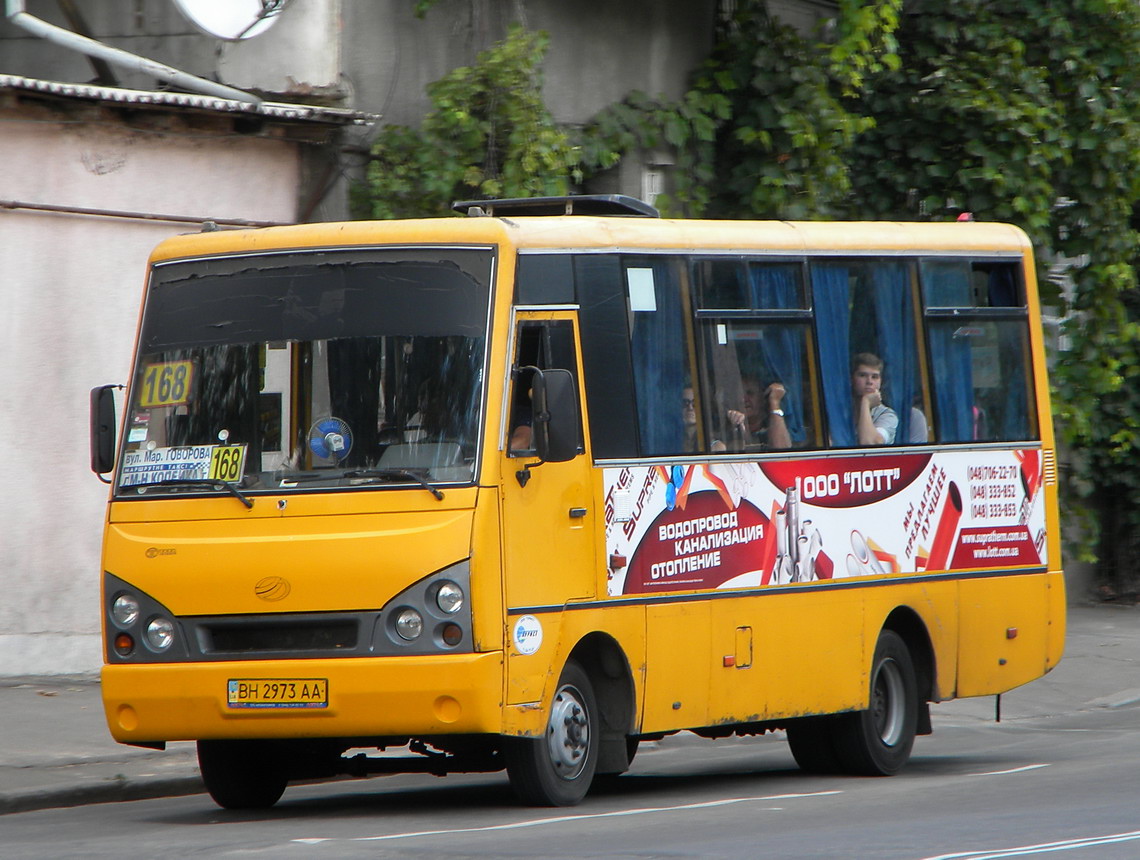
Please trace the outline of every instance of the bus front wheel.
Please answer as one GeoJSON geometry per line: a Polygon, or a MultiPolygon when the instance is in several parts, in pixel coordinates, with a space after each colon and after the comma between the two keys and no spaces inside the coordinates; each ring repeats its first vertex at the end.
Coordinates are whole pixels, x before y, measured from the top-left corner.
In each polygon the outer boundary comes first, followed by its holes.
{"type": "Polygon", "coordinates": [[[509,779],[513,790],[524,803],[537,806],[572,806],[580,802],[589,790],[596,768],[598,753],[599,721],[595,696],[589,677],[577,663],[571,661],[565,666],[552,702],[545,734],[542,738],[506,738],[504,749],[509,779]]]}
{"type": "Polygon", "coordinates": [[[217,804],[226,809],[264,809],[273,806],[282,795],[287,785],[287,778],[280,755],[275,755],[272,746],[254,741],[220,740],[199,740],[197,744],[199,766],[206,789],[217,804]]]}
{"type": "Polygon", "coordinates": [[[889,776],[899,772],[909,759],[915,737],[918,707],[917,684],[913,662],[905,642],[892,630],[883,630],[878,639],[871,671],[870,706],[865,710],[842,715],[836,719],[834,737],[835,751],[847,773],[889,776]]]}

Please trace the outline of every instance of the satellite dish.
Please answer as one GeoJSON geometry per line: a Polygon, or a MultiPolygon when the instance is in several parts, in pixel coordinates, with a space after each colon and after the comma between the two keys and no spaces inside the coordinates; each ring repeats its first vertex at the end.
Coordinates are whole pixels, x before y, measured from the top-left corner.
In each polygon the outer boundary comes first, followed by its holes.
{"type": "Polygon", "coordinates": [[[206,34],[228,41],[237,41],[251,38],[270,29],[289,0],[174,0],[174,4],[185,18],[206,34]]]}

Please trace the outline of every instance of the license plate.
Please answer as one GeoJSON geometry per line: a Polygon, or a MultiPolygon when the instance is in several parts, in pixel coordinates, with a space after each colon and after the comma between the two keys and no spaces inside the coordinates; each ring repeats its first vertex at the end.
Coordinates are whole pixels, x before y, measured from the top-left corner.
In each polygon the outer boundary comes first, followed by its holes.
{"type": "Polygon", "coordinates": [[[228,680],[227,699],[230,708],[325,708],[328,704],[328,679],[308,679],[287,678],[283,679],[232,679],[228,680]]]}

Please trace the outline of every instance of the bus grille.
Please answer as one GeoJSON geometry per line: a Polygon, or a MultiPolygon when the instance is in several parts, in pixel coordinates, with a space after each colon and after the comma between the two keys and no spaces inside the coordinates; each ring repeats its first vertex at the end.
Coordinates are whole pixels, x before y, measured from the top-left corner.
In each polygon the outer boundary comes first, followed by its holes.
{"type": "Polygon", "coordinates": [[[247,618],[240,624],[228,624],[221,621],[199,627],[199,639],[204,653],[213,655],[222,654],[244,655],[271,652],[281,653],[350,651],[356,649],[358,642],[358,624],[351,620],[325,621],[316,620],[290,621],[279,620],[272,623],[253,623],[247,618]]]}

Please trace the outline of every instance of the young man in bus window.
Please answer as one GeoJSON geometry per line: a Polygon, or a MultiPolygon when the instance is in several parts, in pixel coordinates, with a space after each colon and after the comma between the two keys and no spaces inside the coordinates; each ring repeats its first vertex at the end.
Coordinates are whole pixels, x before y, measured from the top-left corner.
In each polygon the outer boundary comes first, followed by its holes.
{"type": "Polygon", "coordinates": [[[881,388],[884,363],[878,356],[870,353],[858,353],[852,359],[852,380],[853,404],[857,442],[861,445],[874,445],[893,444],[898,426],[898,417],[894,410],[882,404],[881,388]]]}

